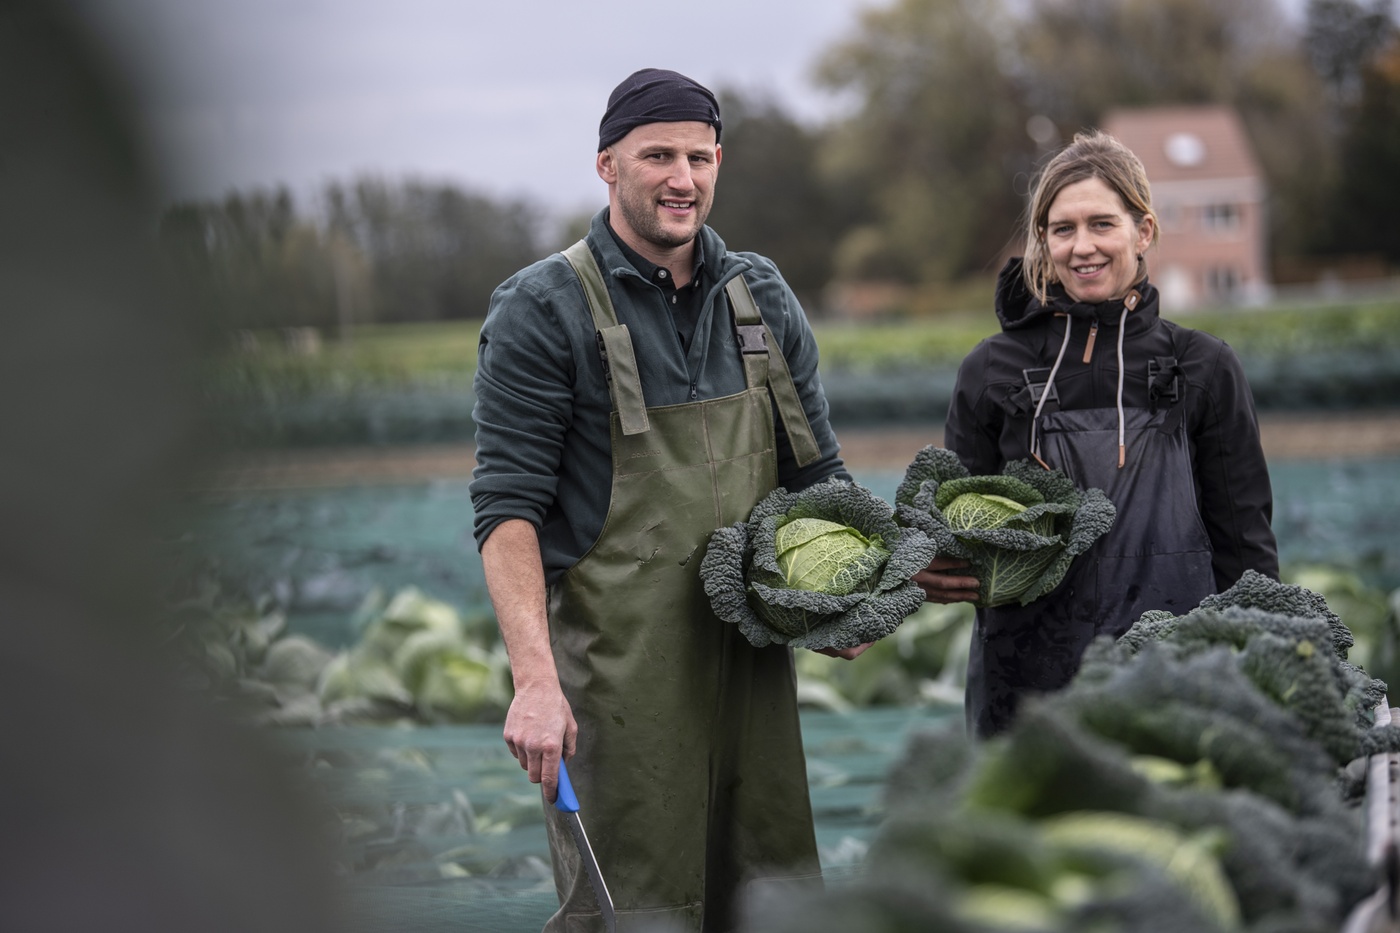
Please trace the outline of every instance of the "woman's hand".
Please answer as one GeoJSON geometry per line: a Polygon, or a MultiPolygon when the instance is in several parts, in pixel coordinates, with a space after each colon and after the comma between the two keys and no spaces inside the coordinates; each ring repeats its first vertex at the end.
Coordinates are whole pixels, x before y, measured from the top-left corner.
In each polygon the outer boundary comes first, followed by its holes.
{"type": "Polygon", "coordinates": [[[862,644],[854,647],[841,649],[833,648],[816,649],[816,653],[830,657],[848,660],[853,660],[870,647],[873,642],[862,644]]]}
{"type": "Polygon", "coordinates": [[[951,557],[935,557],[926,569],[915,574],[913,579],[924,591],[926,601],[945,604],[976,601],[981,583],[973,576],[957,575],[957,571],[965,570],[970,564],[964,559],[951,557]]]}

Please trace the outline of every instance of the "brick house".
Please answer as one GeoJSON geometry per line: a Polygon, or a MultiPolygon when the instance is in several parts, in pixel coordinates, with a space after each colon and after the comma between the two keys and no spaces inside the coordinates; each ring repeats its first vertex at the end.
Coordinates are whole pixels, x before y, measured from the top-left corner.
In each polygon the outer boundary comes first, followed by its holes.
{"type": "Polygon", "coordinates": [[[1259,303],[1268,297],[1269,286],[1266,256],[1266,190],[1263,175],[1238,114],[1224,106],[1176,106],[1172,107],[1115,110],[1107,114],[1100,128],[1128,146],[1144,162],[1161,231],[1159,245],[1148,254],[1149,273],[1162,294],[1164,313],[1210,305],[1259,303]]]}

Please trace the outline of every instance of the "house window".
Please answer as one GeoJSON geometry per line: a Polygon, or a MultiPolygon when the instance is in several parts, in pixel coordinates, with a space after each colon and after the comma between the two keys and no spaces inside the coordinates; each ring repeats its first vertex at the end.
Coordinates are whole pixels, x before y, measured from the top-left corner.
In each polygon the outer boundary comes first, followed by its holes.
{"type": "Polygon", "coordinates": [[[1207,204],[1202,211],[1202,227],[1208,231],[1219,232],[1232,231],[1238,229],[1241,223],[1241,210],[1238,205],[1229,203],[1207,204]]]}
{"type": "Polygon", "coordinates": [[[1156,211],[1158,220],[1163,230],[1174,230],[1179,228],[1180,212],[1176,203],[1161,203],[1156,211]]]}
{"type": "Polygon", "coordinates": [[[1208,267],[1205,271],[1205,283],[1207,293],[1216,296],[1227,296],[1233,293],[1241,284],[1241,277],[1237,269],[1227,266],[1208,267]]]}

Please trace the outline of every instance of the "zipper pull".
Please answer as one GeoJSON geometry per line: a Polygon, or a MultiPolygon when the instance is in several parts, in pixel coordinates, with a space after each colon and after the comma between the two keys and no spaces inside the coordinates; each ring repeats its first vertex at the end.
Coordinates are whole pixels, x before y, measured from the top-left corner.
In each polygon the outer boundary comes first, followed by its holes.
{"type": "Polygon", "coordinates": [[[606,382],[610,387],[612,383],[612,377],[606,344],[603,336],[601,330],[595,331],[596,342],[600,357],[602,369],[606,382]]]}
{"type": "Polygon", "coordinates": [[[1098,323],[1096,320],[1091,326],[1086,342],[1085,350],[1082,362],[1086,364],[1090,363],[1095,344],[1096,337],[1098,329],[1098,323]]]}
{"type": "Polygon", "coordinates": [[[698,388],[696,383],[692,383],[690,387],[690,393],[689,398],[693,401],[698,399],[698,388]]]}

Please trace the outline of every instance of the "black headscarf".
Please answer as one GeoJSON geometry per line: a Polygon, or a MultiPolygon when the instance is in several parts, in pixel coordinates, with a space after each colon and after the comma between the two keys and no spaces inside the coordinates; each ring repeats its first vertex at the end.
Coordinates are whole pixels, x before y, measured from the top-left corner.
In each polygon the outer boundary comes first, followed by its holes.
{"type": "Polygon", "coordinates": [[[617,142],[637,126],[660,122],[703,122],[714,127],[718,144],[722,125],[716,98],[707,88],[692,79],[673,71],[651,68],[646,68],[633,73],[616,87],[610,96],[607,109],[600,123],[598,152],[617,142]]]}

